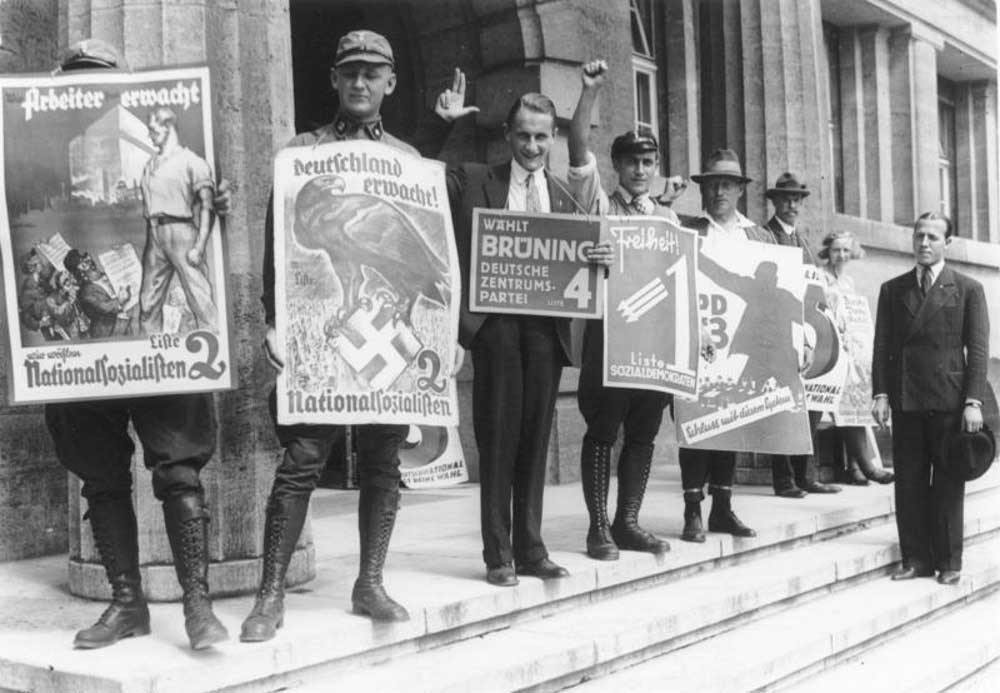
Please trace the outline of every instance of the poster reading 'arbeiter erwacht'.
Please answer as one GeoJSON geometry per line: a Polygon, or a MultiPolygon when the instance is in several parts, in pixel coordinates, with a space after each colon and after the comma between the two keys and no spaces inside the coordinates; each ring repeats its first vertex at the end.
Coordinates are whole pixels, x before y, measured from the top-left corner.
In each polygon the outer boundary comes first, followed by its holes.
{"type": "Polygon", "coordinates": [[[275,162],[274,191],[276,337],[285,347],[285,364],[277,382],[277,414],[280,423],[401,423],[443,426],[458,425],[454,370],[461,288],[443,165],[377,142],[345,141],[310,147],[290,147],[278,153],[275,162]]]}
{"type": "Polygon", "coordinates": [[[211,125],[209,74],[206,67],[129,73],[75,72],[71,74],[0,78],[2,167],[0,228],[10,399],[15,404],[221,390],[233,387],[222,239],[212,207],[215,177],[211,125]]]}

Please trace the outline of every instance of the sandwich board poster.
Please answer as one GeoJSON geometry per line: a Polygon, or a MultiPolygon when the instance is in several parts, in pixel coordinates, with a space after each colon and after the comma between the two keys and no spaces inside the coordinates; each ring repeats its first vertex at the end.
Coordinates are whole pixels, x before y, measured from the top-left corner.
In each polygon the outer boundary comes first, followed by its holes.
{"type": "Polygon", "coordinates": [[[0,151],[2,155],[0,229],[10,402],[25,404],[223,390],[233,387],[224,243],[211,205],[215,181],[209,69],[205,67],[135,72],[83,71],[54,75],[7,76],[0,78],[0,151]]]}
{"type": "Polygon", "coordinates": [[[655,390],[693,399],[697,391],[697,371],[699,360],[699,324],[697,286],[697,233],[659,217],[611,216],[607,218],[607,237],[614,247],[615,259],[605,284],[604,351],[604,386],[655,390]]]}
{"type": "Polygon", "coordinates": [[[470,265],[469,302],[471,312],[531,315],[574,318],[596,318],[601,316],[604,278],[603,269],[587,260],[586,254],[601,238],[602,221],[600,217],[552,213],[542,214],[480,208],[473,209],[472,254],[470,265]]]}
{"type": "Polygon", "coordinates": [[[697,401],[675,400],[675,408],[678,444],[690,448],[780,454],[807,454],[812,452],[804,385],[799,373],[800,355],[803,345],[803,297],[805,290],[800,248],[712,237],[703,239],[699,261],[699,307],[717,353],[710,363],[702,363],[699,372],[699,393],[697,401]]]}
{"type": "Polygon", "coordinates": [[[457,393],[454,380],[461,284],[447,195],[444,164],[374,141],[339,141],[314,146],[285,148],[275,158],[274,195],[276,337],[285,348],[285,365],[277,380],[277,410],[279,423],[353,424],[382,423],[452,426],[458,425],[457,393]]]}
{"type": "Polygon", "coordinates": [[[807,264],[804,268],[806,284],[803,307],[806,339],[813,349],[812,362],[803,374],[809,411],[834,412],[838,410],[848,374],[849,360],[839,323],[827,294],[826,283],[823,277],[824,270],[807,264]]]}

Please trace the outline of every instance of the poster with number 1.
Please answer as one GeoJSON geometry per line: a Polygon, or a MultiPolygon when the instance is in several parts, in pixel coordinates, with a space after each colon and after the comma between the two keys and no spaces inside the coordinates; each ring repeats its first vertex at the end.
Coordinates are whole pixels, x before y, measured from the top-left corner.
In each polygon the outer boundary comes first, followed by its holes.
{"type": "Polygon", "coordinates": [[[660,217],[612,217],[607,217],[607,237],[614,247],[615,257],[605,286],[604,355],[604,386],[655,390],[693,399],[697,391],[697,371],[699,359],[699,338],[696,279],[697,271],[697,234],[660,217]]]}

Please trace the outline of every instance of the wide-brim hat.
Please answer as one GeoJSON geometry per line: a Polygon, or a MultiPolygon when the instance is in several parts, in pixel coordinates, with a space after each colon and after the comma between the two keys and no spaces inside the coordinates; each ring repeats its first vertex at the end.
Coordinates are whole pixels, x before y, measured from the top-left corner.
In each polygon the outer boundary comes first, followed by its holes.
{"type": "Polygon", "coordinates": [[[744,183],[752,182],[752,179],[743,175],[742,167],[738,155],[731,149],[717,149],[706,160],[702,173],[692,175],[691,179],[700,184],[708,179],[722,177],[736,179],[744,183]]]}
{"type": "Polygon", "coordinates": [[[364,30],[347,32],[339,41],[334,61],[334,67],[338,67],[344,64],[352,62],[361,62],[380,65],[384,64],[394,66],[394,55],[389,41],[382,35],[372,31],[364,30]]]}
{"type": "Polygon", "coordinates": [[[780,194],[796,194],[802,197],[808,196],[810,192],[804,183],[798,180],[797,176],[793,173],[789,172],[784,172],[777,179],[774,186],[766,190],[765,195],[768,199],[780,194]]]}
{"type": "Polygon", "coordinates": [[[984,425],[978,433],[962,431],[952,434],[948,442],[946,464],[949,474],[956,474],[968,482],[983,476],[990,467],[996,456],[997,450],[994,430],[1000,430],[1000,414],[998,414],[996,399],[991,387],[987,383],[987,390],[982,406],[984,425]]]}

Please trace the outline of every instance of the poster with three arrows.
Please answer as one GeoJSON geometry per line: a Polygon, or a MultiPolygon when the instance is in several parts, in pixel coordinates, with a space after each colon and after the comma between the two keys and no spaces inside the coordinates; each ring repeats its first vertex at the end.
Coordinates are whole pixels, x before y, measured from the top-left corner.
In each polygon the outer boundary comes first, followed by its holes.
{"type": "Polygon", "coordinates": [[[699,320],[697,308],[697,234],[658,217],[611,217],[607,218],[607,236],[614,246],[615,260],[605,284],[605,331],[604,384],[608,386],[655,390],[689,398],[696,397],[699,354],[699,320]]]}

